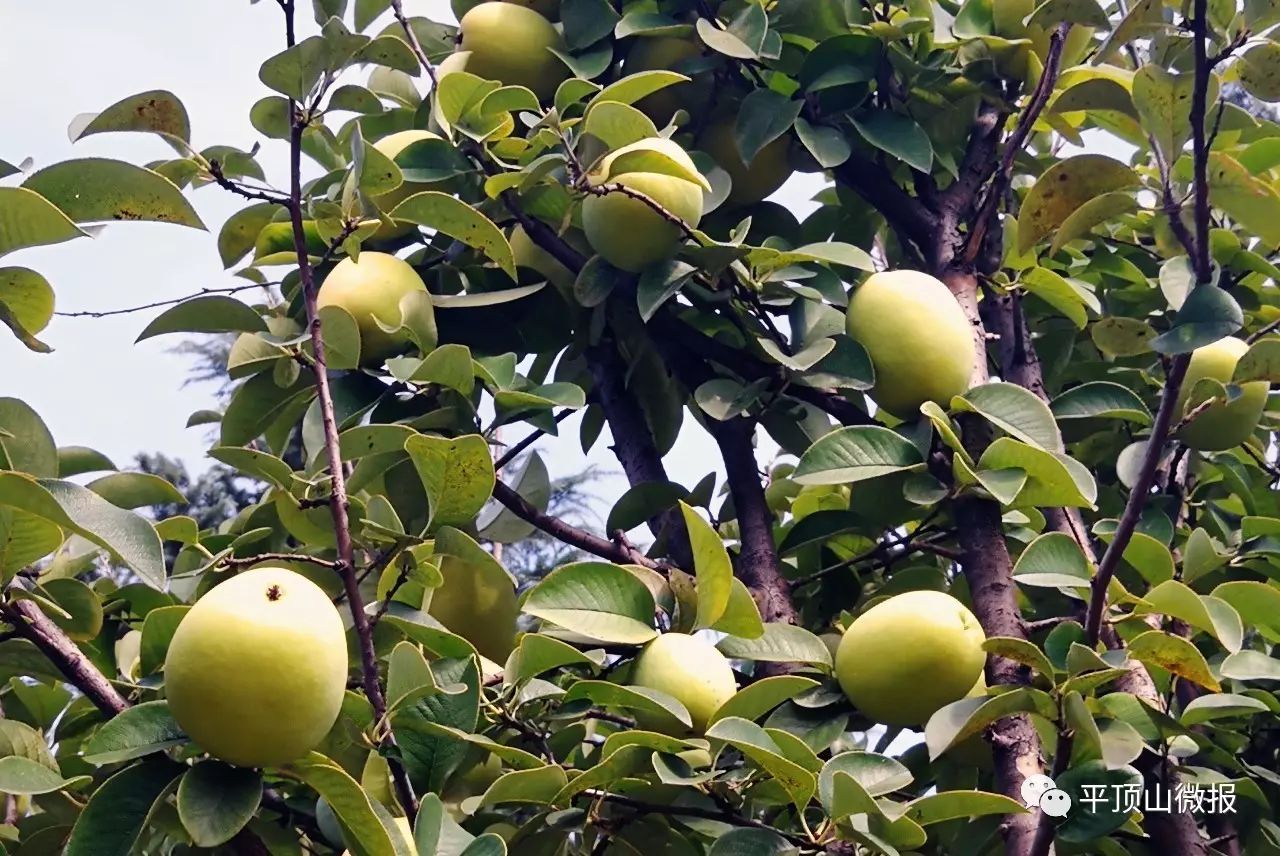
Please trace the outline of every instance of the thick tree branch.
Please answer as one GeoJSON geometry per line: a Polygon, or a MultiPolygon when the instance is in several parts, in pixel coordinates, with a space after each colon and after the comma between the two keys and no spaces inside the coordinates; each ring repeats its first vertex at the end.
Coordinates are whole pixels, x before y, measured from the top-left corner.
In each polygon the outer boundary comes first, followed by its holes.
{"type": "Polygon", "coordinates": [[[534,505],[502,481],[496,481],[493,493],[494,498],[514,514],[549,535],[564,543],[613,562],[621,564],[636,564],[653,569],[662,569],[662,563],[651,559],[642,552],[622,542],[609,540],[572,525],[562,519],[538,510],[534,505]]]}
{"type": "Polygon", "coordinates": [[[15,599],[0,607],[0,612],[20,636],[29,640],[53,663],[69,682],[79,690],[101,711],[111,717],[122,712],[131,705],[79,648],[39,607],[35,602],[27,599],[15,599]]]}

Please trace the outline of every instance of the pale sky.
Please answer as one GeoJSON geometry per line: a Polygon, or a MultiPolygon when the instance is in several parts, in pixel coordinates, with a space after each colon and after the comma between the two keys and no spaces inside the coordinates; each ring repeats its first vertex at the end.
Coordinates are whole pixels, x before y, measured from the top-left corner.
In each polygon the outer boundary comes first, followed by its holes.
{"type": "MultiPolygon", "coordinates": [[[[0,115],[7,117],[0,141],[0,158],[15,164],[32,156],[35,169],[73,157],[110,157],[141,163],[172,156],[171,150],[154,136],[131,134],[97,135],[72,145],[65,130],[77,113],[96,112],[124,97],[151,89],[170,89],[182,99],[190,114],[195,147],[226,143],[246,150],[261,138],[248,123],[248,107],[268,92],[256,76],[261,61],[284,47],[280,11],[271,0],[252,5],[246,0],[131,0],[123,4],[69,0],[53,5],[20,0],[0,0],[0,115]]],[[[137,334],[161,309],[104,319],[58,318],[39,336],[56,350],[48,356],[29,352],[5,331],[0,336],[0,396],[22,397],[42,415],[60,445],[91,445],[124,466],[137,451],[160,451],[183,459],[195,472],[206,468],[207,428],[183,428],[190,412],[215,406],[211,388],[183,386],[188,360],[168,351],[181,337],[161,337],[134,345],[137,334]]],[[[244,202],[210,186],[190,196],[210,232],[162,224],[136,223],[110,225],[98,237],[10,253],[0,264],[29,266],[43,273],[55,287],[58,311],[114,309],[182,296],[203,288],[239,284],[222,269],[214,242],[221,223],[244,202]]],[[[684,432],[666,461],[671,478],[691,488],[713,466],[723,474],[714,445],[686,413],[684,432]]],[[[553,475],[582,467],[576,416],[562,423],[562,440],[543,439],[540,444],[553,475]]],[[[801,176],[773,197],[801,216],[812,209],[817,176],[801,176]]],[[[260,159],[271,180],[282,181],[283,144],[267,142],[260,159]]],[[[453,21],[445,1],[407,0],[408,13],[453,21]]],[[[620,477],[592,486],[608,507],[627,485],[620,477]]],[[[607,431],[588,460],[610,471],[620,469],[607,448],[607,431]]],[[[309,3],[299,2],[298,21],[303,32],[313,27],[309,3]]],[[[762,464],[774,453],[765,437],[762,464]]],[[[524,433],[515,427],[507,435],[512,442],[524,433]]]]}

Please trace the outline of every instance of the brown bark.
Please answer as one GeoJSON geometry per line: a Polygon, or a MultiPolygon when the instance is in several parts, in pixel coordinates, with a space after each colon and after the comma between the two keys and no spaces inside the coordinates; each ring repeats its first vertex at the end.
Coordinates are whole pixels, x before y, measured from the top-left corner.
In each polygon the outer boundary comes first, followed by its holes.
{"type": "Polygon", "coordinates": [[[29,640],[46,655],[72,685],[78,689],[101,711],[111,717],[122,712],[131,705],[65,633],[31,600],[20,599],[11,601],[2,608],[5,620],[11,623],[19,635],[29,640]]]}

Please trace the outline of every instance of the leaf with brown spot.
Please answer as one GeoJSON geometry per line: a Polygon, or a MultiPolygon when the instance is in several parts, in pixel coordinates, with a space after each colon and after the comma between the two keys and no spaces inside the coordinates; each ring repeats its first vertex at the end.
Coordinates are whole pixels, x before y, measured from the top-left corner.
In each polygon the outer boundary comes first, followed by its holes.
{"type": "Polygon", "coordinates": [[[1054,164],[1041,175],[1023,201],[1018,219],[1018,251],[1024,252],[1059,228],[1072,214],[1089,201],[1103,194],[1125,189],[1139,184],[1139,177],[1131,168],[1119,161],[1103,155],[1084,154],[1054,164]]]}
{"type": "MultiPolygon", "coordinates": [[[[186,109],[176,95],[166,90],[153,90],[134,95],[112,104],[100,113],[81,114],[72,122],[68,132],[73,142],[94,134],[114,132],[133,132],[156,133],[184,144],[190,141],[190,123],[186,109]]],[[[189,154],[189,147],[185,145],[174,145],[183,154],[189,154]]]]}

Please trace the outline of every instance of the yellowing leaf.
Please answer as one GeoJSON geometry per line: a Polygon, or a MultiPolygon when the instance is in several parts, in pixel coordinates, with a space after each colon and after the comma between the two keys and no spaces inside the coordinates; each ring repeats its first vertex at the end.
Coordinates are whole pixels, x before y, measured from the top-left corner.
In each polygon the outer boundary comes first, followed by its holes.
{"type": "Polygon", "coordinates": [[[1031,188],[1023,202],[1018,219],[1018,252],[1024,252],[1038,242],[1051,234],[1083,205],[1098,196],[1137,185],[1139,181],[1137,174],[1129,167],[1118,160],[1102,155],[1085,154],[1059,161],[1046,170],[1031,188]]]}

